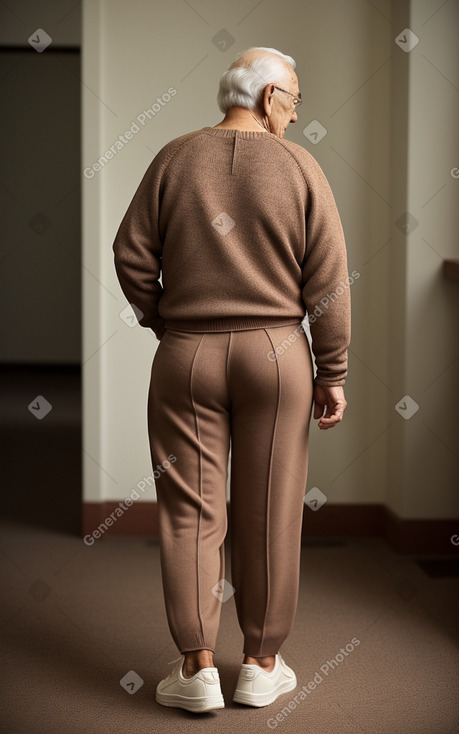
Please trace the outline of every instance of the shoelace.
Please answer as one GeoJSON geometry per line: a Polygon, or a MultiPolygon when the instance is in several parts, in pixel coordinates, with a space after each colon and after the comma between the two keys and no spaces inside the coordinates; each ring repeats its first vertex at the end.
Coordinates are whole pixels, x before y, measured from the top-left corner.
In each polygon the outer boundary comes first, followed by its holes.
{"type": "MultiPolygon", "coordinates": [[[[183,657],[181,654],[180,657],[174,660],[169,662],[168,664],[171,665],[175,663],[182,663],[183,661],[183,657]]],[[[167,680],[172,677],[175,673],[178,666],[178,665],[173,668],[173,670],[166,676],[165,680],[167,680]]]]}

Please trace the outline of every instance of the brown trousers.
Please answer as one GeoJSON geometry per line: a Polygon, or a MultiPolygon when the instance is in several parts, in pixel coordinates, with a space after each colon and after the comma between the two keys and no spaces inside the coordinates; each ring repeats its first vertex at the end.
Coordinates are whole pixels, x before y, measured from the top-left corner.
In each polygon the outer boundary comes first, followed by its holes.
{"type": "Polygon", "coordinates": [[[243,653],[252,656],[275,655],[293,627],[298,599],[302,517],[308,466],[308,437],[312,403],[313,373],[309,342],[298,321],[286,326],[238,331],[195,333],[168,329],[154,354],[148,398],[148,428],[153,468],[160,467],[156,484],[158,505],[161,570],[165,604],[170,632],[180,652],[206,648],[215,652],[222,603],[234,592],[238,621],[244,637],[243,653]],[[225,577],[224,542],[227,530],[226,487],[230,440],[231,444],[230,501],[231,544],[231,587],[225,577]]]}

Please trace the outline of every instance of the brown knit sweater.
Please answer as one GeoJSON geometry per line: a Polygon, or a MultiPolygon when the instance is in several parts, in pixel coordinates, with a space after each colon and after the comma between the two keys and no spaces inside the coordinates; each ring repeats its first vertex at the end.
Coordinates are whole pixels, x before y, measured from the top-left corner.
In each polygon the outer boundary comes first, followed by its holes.
{"type": "Polygon", "coordinates": [[[138,324],[152,329],[160,340],[167,328],[201,332],[239,330],[292,324],[292,328],[308,314],[317,374],[314,382],[323,385],[344,385],[347,372],[347,349],[350,339],[350,294],[345,243],[341,223],[332,192],[319,164],[303,147],[269,133],[205,127],[173,139],[159,151],[149,166],[119,227],[113,246],[116,273],[126,298],[143,313],[138,324]]]}

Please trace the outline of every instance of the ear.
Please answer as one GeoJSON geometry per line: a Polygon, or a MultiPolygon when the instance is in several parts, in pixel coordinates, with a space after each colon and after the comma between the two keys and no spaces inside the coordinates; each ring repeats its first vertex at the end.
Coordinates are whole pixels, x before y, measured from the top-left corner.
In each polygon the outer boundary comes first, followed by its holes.
{"type": "Polygon", "coordinates": [[[275,84],[268,84],[264,89],[262,102],[264,115],[270,118],[272,111],[272,97],[274,93],[275,88],[275,84]]]}

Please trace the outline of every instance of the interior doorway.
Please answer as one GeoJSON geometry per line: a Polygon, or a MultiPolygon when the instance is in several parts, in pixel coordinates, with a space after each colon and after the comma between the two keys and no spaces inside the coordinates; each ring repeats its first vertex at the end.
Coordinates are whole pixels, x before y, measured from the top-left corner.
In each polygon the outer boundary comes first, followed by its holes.
{"type": "Polygon", "coordinates": [[[82,474],[81,397],[81,81],[79,48],[50,46],[38,53],[25,38],[24,47],[2,46],[0,54],[0,82],[4,107],[0,121],[3,146],[2,187],[3,191],[1,217],[3,233],[0,252],[0,301],[2,316],[0,320],[0,370],[1,374],[0,463],[2,467],[2,508],[4,518],[76,533],[80,532],[82,474]]]}

